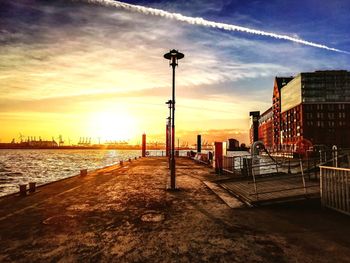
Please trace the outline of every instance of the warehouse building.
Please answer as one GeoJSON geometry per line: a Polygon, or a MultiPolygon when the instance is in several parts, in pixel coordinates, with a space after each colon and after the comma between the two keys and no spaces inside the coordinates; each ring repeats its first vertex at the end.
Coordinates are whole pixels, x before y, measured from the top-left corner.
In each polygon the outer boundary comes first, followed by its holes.
{"type": "Polygon", "coordinates": [[[259,118],[259,125],[258,129],[259,137],[271,151],[287,151],[303,153],[312,146],[319,145],[325,145],[329,147],[334,145],[344,148],[350,146],[350,71],[340,70],[338,71],[318,71],[307,73],[301,73],[295,77],[276,77],[274,83],[272,103],[272,108],[263,113],[259,118]]]}

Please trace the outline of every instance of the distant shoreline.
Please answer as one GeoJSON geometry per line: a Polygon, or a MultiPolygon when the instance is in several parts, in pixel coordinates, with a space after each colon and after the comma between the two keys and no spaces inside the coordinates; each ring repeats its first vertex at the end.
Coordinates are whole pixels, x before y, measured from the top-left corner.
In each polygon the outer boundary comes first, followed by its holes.
{"type": "MultiPolygon", "coordinates": [[[[103,146],[70,146],[50,147],[27,147],[5,146],[7,147],[0,146],[0,150],[51,150],[142,150],[140,146],[136,146],[134,148],[133,146],[127,147],[123,147],[103,146]]],[[[147,147],[147,150],[151,150],[166,151],[166,149],[164,148],[147,147]]],[[[186,150],[190,151],[195,149],[185,148],[180,148],[175,150],[186,150]]]]}

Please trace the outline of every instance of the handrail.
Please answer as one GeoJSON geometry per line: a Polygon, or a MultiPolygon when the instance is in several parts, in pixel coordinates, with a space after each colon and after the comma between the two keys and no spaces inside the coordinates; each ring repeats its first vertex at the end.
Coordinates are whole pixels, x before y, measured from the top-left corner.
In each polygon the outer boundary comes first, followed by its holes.
{"type": "MultiPolygon", "coordinates": [[[[276,190],[261,192],[257,193],[259,194],[263,194],[274,193],[288,191],[300,189],[315,187],[319,187],[319,184],[313,184],[315,185],[310,185],[303,187],[305,186],[299,187],[285,188],[276,190]]],[[[250,195],[257,195],[254,193],[250,193],[250,195]]]]}
{"type": "Polygon", "coordinates": [[[318,167],[328,169],[335,170],[346,171],[350,172],[350,168],[341,168],[337,167],[325,166],[320,166],[318,167]]]}

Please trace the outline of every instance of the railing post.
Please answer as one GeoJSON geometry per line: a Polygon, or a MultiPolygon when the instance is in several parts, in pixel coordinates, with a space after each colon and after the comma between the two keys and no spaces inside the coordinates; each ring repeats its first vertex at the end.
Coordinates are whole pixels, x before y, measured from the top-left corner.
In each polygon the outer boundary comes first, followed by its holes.
{"type": "Polygon", "coordinates": [[[304,193],[306,196],[307,192],[305,181],[303,167],[302,160],[301,158],[299,159],[300,163],[301,173],[302,177],[302,181],[304,189],[304,193]]]}
{"type": "Polygon", "coordinates": [[[321,204],[322,206],[326,205],[324,203],[325,196],[323,192],[324,188],[324,179],[323,174],[322,170],[323,171],[322,167],[320,167],[320,192],[321,204]]]}
{"type": "Polygon", "coordinates": [[[253,169],[252,171],[252,175],[253,179],[254,187],[256,198],[257,201],[259,199],[257,185],[255,175],[253,169]]]}
{"type": "Polygon", "coordinates": [[[347,172],[345,183],[346,198],[345,198],[347,205],[346,204],[347,208],[346,210],[350,213],[350,188],[349,190],[350,186],[348,185],[350,178],[349,172],[348,174],[347,172]]]}
{"type": "Polygon", "coordinates": [[[338,167],[338,153],[337,146],[335,145],[333,145],[332,149],[332,153],[333,165],[336,167],[338,167]]]}
{"type": "Polygon", "coordinates": [[[291,174],[290,159],[290,158],[288,158],[288,174],[291,174]]]}
{"type": "Polygon", "coordinates": [[[234,175],[234,163],[235,159],[233,156],[232,159],[230,160],[232,160],[231,164],[232,168],[231,168],[234,175]]]}
{"type": "Polygon", "coordinates": [[[313,158],[313,162],[314,172],[314,179],[317,179],[317,165],[316,158],[317,157],[313,158]]]}
{"type": "Polygon", "coordinates": [[[345,201],[346,203],[345,187],[346,176],[345,171],[342,171],[341,185],[342,189],[342,210],[346,210],[346,205],[345,201]]]}

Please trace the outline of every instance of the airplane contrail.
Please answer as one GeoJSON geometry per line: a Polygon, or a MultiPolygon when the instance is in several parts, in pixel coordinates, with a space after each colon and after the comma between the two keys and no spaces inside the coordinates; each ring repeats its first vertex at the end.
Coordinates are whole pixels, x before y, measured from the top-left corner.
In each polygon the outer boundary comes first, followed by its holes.
{"type": "Polygon", "coordinates": [[[350,52],[326,46],[327,45],[312,42],[305,40],[285,35],[254,29],[249,28],[231,24],[222,23],[211,21],[198,17],[193,17],[185,16],[181,14],[177,13],[173,13],[159,9],[151,8],[143,6],[138,5],[128,4],[123,2],[111,0],[85,0],[89,3],[92,3],[124,9],[148,15],[159,16],[195,25],[199,25],[207,27],[216,28],[229,31],[238,31],[247,33],[252,34],[265,36],[270,37],[277,39],[281,39],[301,44],[331,51],[343,53],[350,54],[350,52]]]}

